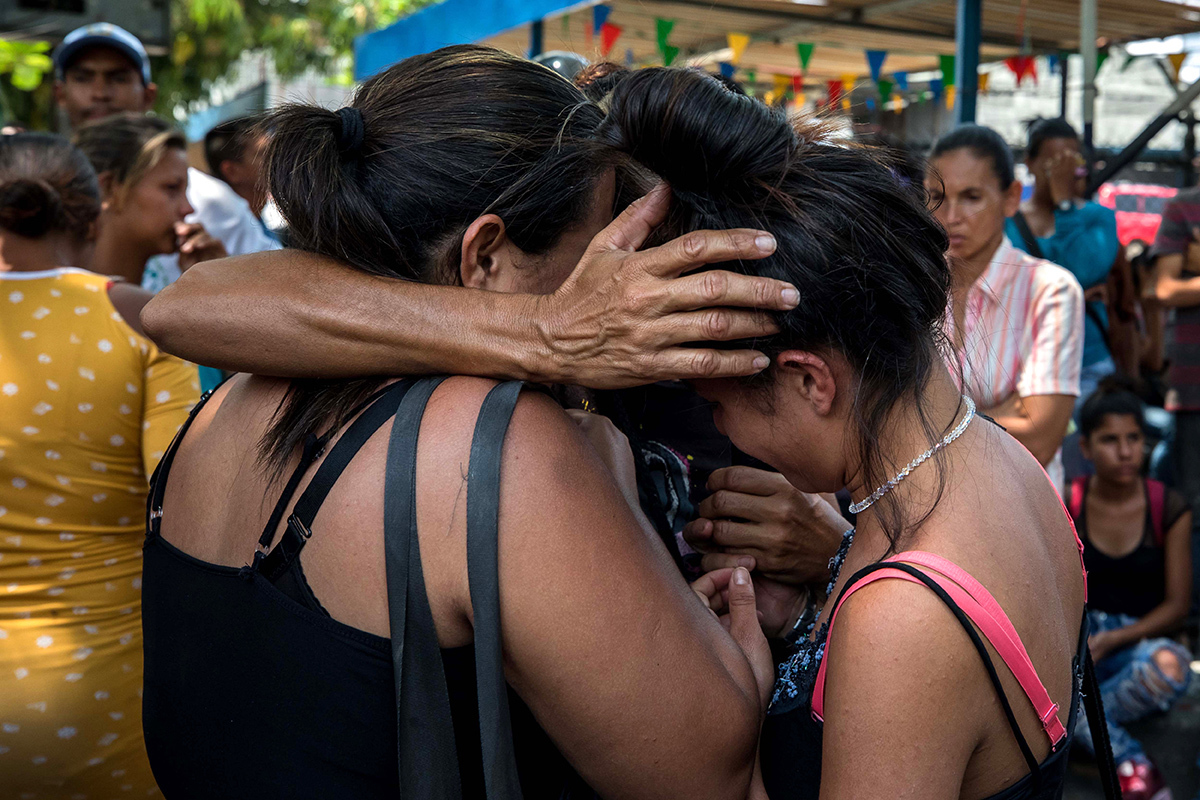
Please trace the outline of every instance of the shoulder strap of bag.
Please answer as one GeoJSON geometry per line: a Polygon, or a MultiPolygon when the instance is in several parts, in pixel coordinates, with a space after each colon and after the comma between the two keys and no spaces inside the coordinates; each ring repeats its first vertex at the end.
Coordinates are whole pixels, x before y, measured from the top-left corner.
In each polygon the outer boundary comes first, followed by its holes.
{"type": "Polygon", "coordinates": [[[385,482],[384,526],[386,571],[397,718],[399,795],[407,800],[460,800],[462,795],[457,750],[441,654],[423,580],[416,519],[416,456],[420,423],[430,395],[444,378],[425,378],[416,383],[405,396],[398,409],[389,443],[385,482]]]}
{"type": "Polygon", "coordinates": [[[1041,259],[1045,258],[1036,237],[1032,231],[1027,219],[1022,211],[1018,210],[1012,218],[1020,234],[1025,246],[1026,252],[1035,257],[1041,259]]]}
{"type": "Polygon", "coordinates": [[[474,620],[474,637],[481,745],[487,797],[493,800],[519,800],[522,796],[516,766],[508,701],[508,690],[503,667],[498,579],[498,527],[502,446],[523,382],[513,381],[495,386],[485,398],[478,415],[469,461],[467,495],[467,551],[469,584],[474,620]]]}
{"type": "Polygon", "coordinates": [[[1083,656],[1083,671],[1082,690],[1083,704],[1092,738],[1102,786],[1106,800],[1121,800],[1122,796],[1117,776],[1115,760],[1113,756],[1099,685],[1090,651],[1086,644],[1088,629],[1085,615],[1081,637],[1081,649],[1083,656]]]}
{"type": "Polygon", "coordinates": [[[1069,501],[1068,510],[1073,521],[1078,522],[1083,510],[1084,499],[1087,479],[1086,476],[1080,476],[1072,480],[1070,487],[1069,501]]]}
{"type": "Polygon", "coordinates": [[[1165,537],[1164,525],[1165,487],[1161,482],[1151,479],[1146,479],[1148,501],[1154,539],[1156,546],[1162,547],[1165,537]]]}

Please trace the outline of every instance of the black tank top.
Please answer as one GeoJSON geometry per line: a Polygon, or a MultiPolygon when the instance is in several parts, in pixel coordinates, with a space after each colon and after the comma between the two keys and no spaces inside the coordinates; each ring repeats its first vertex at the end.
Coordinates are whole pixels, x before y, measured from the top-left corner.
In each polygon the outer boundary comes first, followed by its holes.
{"type": "Polygon", "coordinates": [[[417,433],[426,402],[440,378],[396,383],[378,392],[339,439],[297,503],[278,545],[271,547],[274,532],[303,475],[320,454],[325,442],[312,437],[264,532],[252,564],[241,569],[202,562],[175,547],[158,534],[163,494],[178,443],[208,396],[195,409],[152,479],[143,581],[145,664],[143,715],[146,744],[155,777],[167,800],[282,797],[298,800],[398,798],[406,774],[404,798],[460,797],[593,797],[537,723],[529,709],[505,684],[499,659],[498,598],[476,597],[495,590],[499,452],[520,385],[502,383],[486,399],[475,431],[468,484],[476,488],[475,525],[468,535],[469,566],[476,623],[476,644],[439,651],[424,590],[415,525],[415,462],[417,433]],[[392,641],[332,620],[306,582],[299,555],[312,530],[311,523],[330,488],[361,446],[395,414],[389,454],[385,520],[392,641]],[[403,679],[403,703],[395,701],[403,679]]]}
{"type": "MultiPolygon", "coordinates": [[[[796,655],[801,656],[795,664],[784,663],[781,667],[774,698],[763,725],[760,744],[761,767],[765,787],[770,798],[790,798],[794,800],[817,800],[820,794],[823,727],[812,715],[812,695],[829,628],[823,626],[815,641],[799,643],[796,655]]],[[[1062,797],[1067,767],[1067,757],[1074,734],[1078,710],[1087,637],[1087,618],[1083,616],[1078,651],[1073,662],[1073,703],[1068,715],[1066,740],[1040,764],[1036,761],[1014,715],[989,653],[966,615],[950,596],[922,572],[906,564],[880,562],[861,569],[848,580],[831,607],[835,609],[843,594],[863,577],[878,569],[889,567],[900,569],[920,579],[949,607],[969,635],[987,670],[1030,771],[1014,784],[991,796],[986,800],[1057,800],[1062,797]]]]}
{"type": "MultiPolygon", "coordinates": [[[[1151,501],[1148,489],[1144,489],[1146,504],[1141,541],[1133,551],[1121,557],[1112,557],[1099,550],[1089,539],[1086,512],[1086,498],[1090,480],[1084,485],[1083,498],[1075,524],[1079,536],[1085,547],[1084,556],[1087,573],[1089,608],[1113,614],[1126,614],[1140,618],[1164,602],[1166,585],[1164,548],[1156,539],[1151,512],[1151,501]]],[[[1166,488],[1162,518],[1162,530],[1164,535],[1188,509],[1186,502],[1178,492],[1166,488]]]]}

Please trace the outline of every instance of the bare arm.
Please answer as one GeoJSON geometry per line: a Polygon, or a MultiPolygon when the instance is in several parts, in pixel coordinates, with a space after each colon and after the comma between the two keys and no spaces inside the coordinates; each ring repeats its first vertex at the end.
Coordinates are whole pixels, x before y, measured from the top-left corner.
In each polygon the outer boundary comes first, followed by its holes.
{"type": "Polygon", "coordinates": [[[636,202],[594,240],[575,271],[552,296],[511,295],[377,278],[347,268],[332,259],[293,251],[263,253],[197,264],[147,306],[142,319],[146,331],[165,350],[211,366],[269,375],[326,377],[443,372],[516,378],[614,388],[660,379],[753,374],[767,365],[760,352],[681,347],[687,342],[738,339],[774,332],[767,316],[746,309],[785,309],[795,306],[794,288],[776,281],[716,271],[677,277],[707,264],[764,257],[774,250],[774,240],[754,231],[694,232],[657,248],[638,250],[669,208],[669,192],[657,190],[636,202]]]}
{"type": "Polygon", "coordinates": [[[1019,397],[1015,394],[998,406],[983,412],[991,417],[1029,450],[1044,467],[1049,463],[1061,445],[1074,408],[1075,397],[1070,395],[1039,395],[1028,397],[1019,397]]]}
{"type": "Polygon", "coordinates": [[[1186,254],[1178,253],[1162,255],[1156,261],[1154,296],[1164,307],[1183,307],[1200,305],[1200,276],[1186,278],[1182,277],[1186,254]]]}

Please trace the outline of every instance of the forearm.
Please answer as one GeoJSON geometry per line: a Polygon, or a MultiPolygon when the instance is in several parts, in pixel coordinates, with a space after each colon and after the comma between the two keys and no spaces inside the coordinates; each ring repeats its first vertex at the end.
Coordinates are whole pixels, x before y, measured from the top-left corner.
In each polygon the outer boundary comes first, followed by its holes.
{"type": "Polygon", "coordinates": [[[1200,277],[1182,278],[1167,276],[1158,276],[1155,287],[1155,298],[1165,307],[1182,307],[1200,305],[1200,277]]]}
{"type": "Polygon", "coordinates": [[[1133,624],[1114,630],[1110,634],[1115,648],[1127,646],[1143,639],[1173,634],[1186,617],[1188,609],[1188,601],[1186,597],[1181,599],[1168,598],[1162,603],[1133,624]]]}
{"type": "Polygon", "coordinates": [[[1015,414],[1010,411],[984,412],[1029,450],[1043,466],[1048,465],[1061,445],[1065,430],[1065,426],[1052,425],[1046,421],[1032,419],[1026,415],[1015,414]]]}
{"type": "Polygon", "coordinates": [[[299,251],[277,251],[199,263],[147,305],[141,318],[148,335],[165,350],[197,362],[230,370],[291,377],[346,377],[377,374],[421,374],[437,372],[534,379],[530,365],[536,358],[551,359],[532,321],[533,297],[413,283],[373,276],[344,267],[334,260],[299,251]]]}

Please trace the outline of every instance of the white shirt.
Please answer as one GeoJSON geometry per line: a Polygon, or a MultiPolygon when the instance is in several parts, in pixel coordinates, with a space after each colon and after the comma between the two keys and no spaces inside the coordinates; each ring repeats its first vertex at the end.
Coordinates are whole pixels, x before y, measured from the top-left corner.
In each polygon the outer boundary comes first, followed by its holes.
{"type": "MultiPolygon", "coordinates": [[[[279,242],[268,235],[246,201],[222,181],[194,168],[188,168],[187,198],[195,212],[185,220],[202,224],[208,233],[221,241],[231,256],[282,248],[279,242]]],[[[142,283],[143,287],[152,292],[160,291],[180,277],[177,253],[151,257],[147,264],[142,283]]]]}

